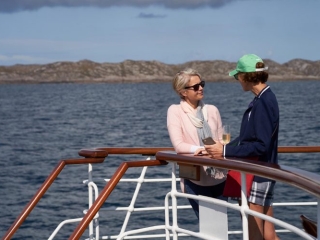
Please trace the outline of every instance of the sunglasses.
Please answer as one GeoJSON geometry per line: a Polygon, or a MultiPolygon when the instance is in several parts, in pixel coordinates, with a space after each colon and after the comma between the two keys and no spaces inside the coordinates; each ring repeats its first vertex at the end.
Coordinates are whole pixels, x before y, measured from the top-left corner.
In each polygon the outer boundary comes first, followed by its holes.
{"type": "Polygon", "coordinates": [[[234,75],[234,78],[237,80],[239,80],[238,75],[240,73],[238,73],[234,75]]]}
{"type": "Polygon", "coordinates": [[[200,86],[201,86],[203,89],[205,85],[205,81],[201,81],[201,82],[192,86],[188,86],[183,89],[193,89],[194,91],[198,91],[200,86]]]}

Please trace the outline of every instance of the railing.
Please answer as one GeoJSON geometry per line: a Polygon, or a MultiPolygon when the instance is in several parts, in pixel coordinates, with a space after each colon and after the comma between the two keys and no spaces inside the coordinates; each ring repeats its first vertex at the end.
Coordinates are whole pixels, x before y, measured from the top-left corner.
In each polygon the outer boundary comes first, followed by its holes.
{"type": "MultiPolygon", "coordinates": [[[[320,176],[314,173],[311,173],[290,167],[283,166],[265,163],[257,163],[256,161],[231,158],[212,159],[204,156],[194,156],[190,154],[177,154],[173,152],[158,152],[156,155],[157,159],[162,160],[193,165],[211,166],[220,168],[236,170],[241,172],[242,190],[241,194],[242,202],[241,207],[235,207],[227,202],[220,202],[212,200],[202,199],[198,197],[188,196],[194,199],[201,200],[237,210],[242,214],[243,239],[249,239],[248,232],[248,224],[247,215],[249,214],[264,219],[284,228],[288,229],[306,239],[315,239],[296,227],[287,224],[274,218],[271,218],[265,215],[249,210],[247,203],[246,194],[245,173],[249,173],[261,176],[288,184],[299,188],[315,196],[318,200],[318,205],[319,207],[320,195],[320,176]]],[[[179,193],[173,188],[170,194],[173,199],[184,196],[183,194],[179,193]]],[[[184,231],[178,227],[177,220],[174,213],[172,227],[176,231],[184,231]]],[[[318,206],[318,214],[317,219],[320,219],[320,209],[318,206]]],[[[174,175],[174,169],[172,174],[174,175]]]]}
{"type": "MultiPolygon", "coordinates": [[[[61,160],[45,181],[41,186],[37,192],[22,211],[20,215],[16,219],[3,237],[2,239],[6,239],[7,240],[11,239],[14,234],[29,215],[34,208],[49,188],[61,172],[66,165],[85,164],[89,164],[102,163],[108,155],[108,153],[104,151],[100,150],[91,151],[90,158],[80,159],[73,159],[61,160]]],[[[90,150],[86,153],[89,154],[90,150]]]]}
{"type": "MultiPolygon", "coordinates": [[[[319,207],[320,189],[320,176],[301,170],[285,166],[265,164],[257,164],[257,162],[243,161],[236,159],[229,158],[222,161],[219,159],[212,159],[204,157],[196,157],[188,155],[178,155],[167,151],[174,150],[171,148],[99,148],[91,150],[82,150],[78,153],[86,159],[77,159],[61,160],[57,166],[37,192],[15,221],[2,239],[9,239],[13,236],[15,232],[27,217],[58,175],[67,164],[81,164],[102,163],[108,154],[134,154],[153,155],[157,153],[156,160],[125,162],[120,165],[118,169],[83,218],[69,239],[79,239],[85,230],[96,216],[100,208],[122,177],[128,168],[136,167],[164,165],[170,162],[178,162],[197,165],[204,165],[232,169],[244,172],[249,172],[293,185],[302,189],[317,197],[319,207]]],[[[279,153],[320,152],[320,147],[316,146],[314,147],[279,147],[279,153]]],[[[170,197],[183,196],[183,193],[173,192],[170,197]]],[[[238,209],[247,214],[257,214],[246,209],[238,209]]],[[[320,217],[319,208],[318,206],[318,223],[320,217]]],[[[176,179],[173,172],[174,182],[176,179]]]]}

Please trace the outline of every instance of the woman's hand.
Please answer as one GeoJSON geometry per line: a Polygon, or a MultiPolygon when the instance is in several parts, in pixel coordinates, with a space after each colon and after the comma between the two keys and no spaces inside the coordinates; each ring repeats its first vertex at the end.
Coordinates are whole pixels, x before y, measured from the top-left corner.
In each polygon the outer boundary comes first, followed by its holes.
{"type": "Polygon", "coordinates": [[[223,156],[223,145],[218,141],[217,140],[216,144],[210,145],[204,145],[206,151],[212,159],[213,158],[219,158],[223,156]]]}
{"type": "Polygon", "coordinates": [[[208,155],[207,151],[203,148],[200,148],[196,150],[194,154],[194,156],[207,155],[208,155]]]}

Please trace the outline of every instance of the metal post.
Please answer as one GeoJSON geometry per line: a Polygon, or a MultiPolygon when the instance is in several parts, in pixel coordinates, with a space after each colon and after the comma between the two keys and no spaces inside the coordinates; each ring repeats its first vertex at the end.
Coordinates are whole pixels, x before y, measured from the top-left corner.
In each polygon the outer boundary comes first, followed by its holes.
{"type": "Polygon", "coordinates": [[[319,226],[320,218],[320,198],[318,198],[317,214],[317,225],[318,223],[317,232],[317,237],[319,240],[320,236],[320,230],[319,226]]]}
{"type": "MultiPolygon", "coordinates": [[[[89,163],[88,166],[88,205],[89,209],[88,207],[89,210],[93,203],[93,196],[92,198],[93,192],[93,190],[91,185],[90,184],[92,181],[92,164],[89,163]]],[[[89,225],[89,239],[93,239],[94,238],[93,233],[93,222],[91,221],[89,225]]]]}
{"type": "Polygon", "coordinates": [[[243,211],[246,209],[248,209],[247,195],[246,182],[246,174],[242,172],[241,173],[241,210],[242,220],[243,236],[243,240],[249,240],[248,227],[248,215],[243,211]]]}
{"type": "MultiPolygon", "coordinates": [[[[145,178],[145,175],[148,168],[146,165],[142,170],[138,181],[136,186],[135,191],[131,199],[130,205],[129,205],[127,213],[120,232],[119,235],[123,234],[126,230],[129,220],[131,216],[131,214],[134,210],[134,208],[140,189],[145,178]]],[[[150,157],[149,157],[145,160],[149,160],[152,158],[150,157]]]]}
{"type": "Polygon", "coordinates": [[[172,184],[171,189],[172,195],[172,216],[173,234],[173,240],[177,240],[178,239],[178,235],[176,231],[177,225],[178,227],[177,220],[177,202],[176,195],[175,195],[177,191],[176,186],[176,163],[172,163],[172,184]]]}

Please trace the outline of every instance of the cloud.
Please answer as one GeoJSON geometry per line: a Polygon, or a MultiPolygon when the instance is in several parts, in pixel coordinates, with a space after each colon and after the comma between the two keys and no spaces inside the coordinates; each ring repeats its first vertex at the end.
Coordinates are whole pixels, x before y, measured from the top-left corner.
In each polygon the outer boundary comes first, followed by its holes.
{"type": "Polygon", "coordinates": [[[158,15],[150,13],[145,13],[141,12],[138,16],[138,18],[145,18],[149,19],[154,18],[164,18],[167,16],[165,15],[158,15]]]}
{"type": "Polygon", "coordinates": [[[0,13],[10,13],[22,11],[30,11],[37,10],[44,7],[95,7],[100,8],[119,7],[123,6],[134,7],[139,7],[160,6],[171,9],[192,9],[204,7],[210,7],[215,8],[220,7],[230,2],[237,1],[235,0],[0,0],[0,13]]]}

